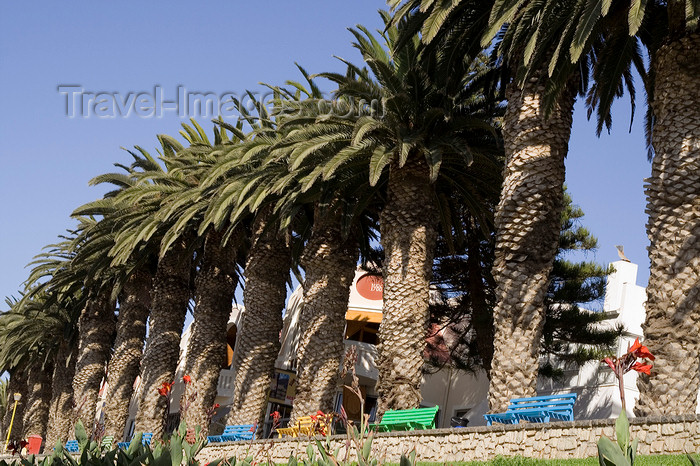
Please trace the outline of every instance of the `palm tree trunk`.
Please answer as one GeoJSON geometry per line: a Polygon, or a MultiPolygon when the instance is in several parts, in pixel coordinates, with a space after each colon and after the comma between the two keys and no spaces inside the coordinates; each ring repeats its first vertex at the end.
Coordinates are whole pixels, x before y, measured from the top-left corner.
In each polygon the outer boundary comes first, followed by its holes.
{"type": "Polygon", "coordinates": [[[28,398],[28,374],[26,370],[17,367],[10,371],[10,377],[7,390],[9,398],[8,409],[3,420],[2,429],[3,433],[2,442],[3,447],[12,418],[14,406],[14,400],[13,395],[18,392],[21,396],[21,400],[17,403],[17,406],[12,424],[12,428],[10,440],[22,439],[24,431],[23,422],[24,413],[26,402],[28,398]]]}
{"type": "Polygon", "coordinates": [[[42,361],[37,361],[30,367],[28,383],[28,397],[24,412],[23,419],[25,438],[31,435],[44,437],[45,439],[49,415],[49,409],[52,391],[51,382],[51,376],[53,373],[53,362],[51,361],[44,365],[42,361]]]}
{"type": "Polygon", "coordinates": [[[646,320],[644,326],[645,344],[656,357],[652,377],[640,375],[638,382],[640,397],[634,410],[637,415],[668,415],[695,413],[700,379],[699,355],[700,351],[700,188],[700,66],[696,53],[700,48],[700,34],[694,33],[665,45],[658,50],[655,63],[656,75],[653,107],[655,120],[653,139],[655,154],[652,164],[652,172],[646,186],[648,220],[647,233],[649,238],[650,276],[647,289],[646,320]]]}
{"type": "Polygon", "coordinates": [[[493,274],[496,284],[496,306],[494,312],[495,337],[489,394],[490,412],[505,411],[510,398],[535,396],[539,362],[539,352],[545,314],[544,298],[548,287],[548,279],[556,253],[563,205],[564,161],[568,148],[575,94],[572,87],[565,91],[549,118],[545,120],[541,99],[545,86],[536,80],[527,82],[522,89],[511,83],[507,92],[508,103],[503,130],[506,155],[506,164],[500,201],[495,214],[496,240],[493,274]]]}
{"type": "Polygon", "coordinates": [[[115,328],[114,304],[111,300],[108,292],[101,291],[89,297],[84,308],[81,313],[78,324],[79,334],[78,355],[73,382],[74,397],[76,404],[76,420],[81,420],[89,435],[93,432],[94,428],[99,389],[105,375],[106,365],[109,359],[115,328]]]}
{"type": "Polygon", "coordinates": [[[314,414],[319,410],[327,413],[333,411],[334,398],[338,388],[340,367],[345,353],[344,336],[350,289],[356,270],[359,251],[356,240],[343,238],[338,217],[329,213],[319,213],[317,208],[312,233],[300,261],[305,273],[303,303],[300,319],[300,345],[298,351],[297,383],[291,422],[301,417],[314,414]]]}
{"type": "Polygon", "coordinates": [[[125,283],[119,297],[119,311],[113,355],[108,366],[107,377],[104,418],[105,426],[105,435],[109,435],[119,438],[123,437],[135,380],[139,374],[141,360],[146,332],[146,323],[150,309],[151,301],[150,293],[152,281],[151,274],[144,270],[137,270],[125,283]]]}
{"type": "Polygon", "coordinates": [[[382,245],[385,253],[383,269],[384,289],[383,316],[379,331],[379,353],[377,390],[379,394],[378,415],[389,409],[403,409],[418,408],[421,398],[422,372],[429,316],[429,288],[436,242],[436,212],[427,164],[417,156],[413,156],[403,168],[391,167],[388,190],[388,199],[380,220],[382,245]]]}
{"type": "Polygon", "coordinates": [[[195,390],[196,395],[193,399],[184,401],[181,417],[186,420],[189,427],[201,426],[203,435],[208,435],[213,403],[216,397],[219,375],[226,362],[226,345],[227,325],[231,312],[236,283],[236,254],[242,239],[241,233],[230,238],[226,245],[222,244],[222,234],[212,230],[207,234],[201,266],[195,280],[195,298],[194,319],[188,345],[185,374],[190,376],[192,381],[187,390],[188,394],[195,390]]]}
{"type": "Polygon", "coordinates": [[[155,438],[161,438],[164,430],[167,413],[166,399],[157,392],[163,383],[169,383],[173,381],[179,358],[179,347],[190,295],[190,271],[192,256],[188,250],[184,241],[174,244],[159,261],[153,284],[151,312],[149,322],[149,333],[141,364],[141,391],[136,421],[136,432],[152,432],[155,438]]]}
{"type": "Polygon", "coordinates": [[[236,350],[234,354],[235,386],[231,410],[227,417],[227,425],[255,424],[262,425],[270,384],[270,380],[274,372],[274,365],[280,349],[279,337],[283,325],[282,318],[286,297],[286,283],[291,265],[291,255],[288,241],[279,235],[275,229],[268,226],[267,214],[259,214],[254,227],[254,236],[247,260],[245,270],[246,281],[243,296],[245,308],[237,335],[236,350]]]}
{"type": "Polygon", "coordinates": [[[74,423],[74,403],[72,381],[74,377],[77,355],[77,345],[71,345],[67,342],[62,342],[57,353],[54,364],[54,370],[52,378],[52,394],[49,412],[49,423],[45,446],[48,452],[58,442],[64,443],[71,436],[74,423]]]}

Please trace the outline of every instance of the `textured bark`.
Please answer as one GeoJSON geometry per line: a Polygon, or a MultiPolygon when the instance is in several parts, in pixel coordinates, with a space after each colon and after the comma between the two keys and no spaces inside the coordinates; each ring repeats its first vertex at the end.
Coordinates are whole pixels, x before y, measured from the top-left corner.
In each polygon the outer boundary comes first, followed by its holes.
{"type": "Polygon", "coordinates": [[[149,333],[141,364],[141,391],[136,422],[136,432],[152,432],[155,438],[162,438],[167,412],[166,399],[158,394],[158,388],[164,383],[169,383],[173,381],[179,357],[179,346],[188,304],[191,295],[189,283],[192,256],[183,242],[174,244],[159,262],[153,284],[151,313],[149,320],[149,333]]]}
{"type": "Polygon", "coordinates": [[[345,353],[344,336],[350,289],[356,270],[359,251],[356,241],[342,238],[339,218],[332,213],[319,213],[317,208],[311,237],[305,247],[300,261],[305,273],[303,303],[300,319],[300,342],[298,352],[297,384],[291,419],[291,425],[297,418],[314,414],[318,411],[332,412],[334,399],[338,387],[340,366],[345,353]]]}
{"type": "Polygon", "coordinates": [[[140,270],[133,273],[124,285],[119,297],[119,311],[113,355],[108,366],[104,416],[105,435],[113,436],[118,439],[123,437],[135,380],[139,374],[141,361],[146,333],[146,323],[150,309],[151,301],[150,293],[152,281],[151,274],[144,270],[140,270]]]}
{"type": "Polygon", "coordinates": [[[426,163],[415,156],[402,168],[391,166],[388,190],[388,200],[380,218],[382,244],[385,252],[383,271],[384,288],[383,317],[378,333],[379,341],[378,349],[379,353],[377,390],[379,394],[378,415],[389,409],[404,409],[417,408],[422,400],[420,390],[422,379],[423,356],[429,320],[429,291],[436,240],[436,211],[426,163]]]}
{"type": "Polygon", "coordinates": [[[23,417],[27,398],[28,384],[27,386],[28,375],[26,371],[15,367],[10,373],[10,377],[7,390],[10,399],[8,405],[8,409],[3,420],[2,426],[3,438],[2,436],[3,448],[4,443],[7,438],[7,434],[12,419],[14,404],[13,394],[18,393],[22,396],[17,405],[13,422],[10,440],[18,440],[23,438],[24,429],[23,426],[23,417]]]}
{"type": "Polygon", "coordinates": [[[503,186],[495,217],[496,239],[493,276],[497,285],[494,315],[495,336],[489,395],[490,412],[505,412],[510,398],[535,396],[539,362],[539,352],[545,314],[544,298],[548,287],[548,279],[557,250],[561,214],[563,206],[564,161],[568,148],[575,94],[572,88],[563,94],[550,117],[545,121],[541,101],[544,85],[532,79],[521,89],[514,85],[509,86],[507,97],[508,103],[503,129],[506,158],[503,186]]]}
{"type": "Polygon", "coordinates": [[[47,425],[49,417],[49,408],[52,394],[51,381],[51,376],[53,373],[53,361],[49,362],[45,365],[41,361],[31,366],[29,372],[27,401],[23,416],[24,432],[24,437],[33,436],[37,436],[46,437],[47,425]]]}
{"type": "Polygon", "coordinates": [[[46,451],[50,451],[57,442],[65,443],[67,439],[73,435],[74,417],[74,405],[72,381],[74,377],[78,349],[76,344],[70,345],[68,341],[64,341],[59,347],[54,364],[54,370],[52,378],[52,394],[49,412],[49,422],[45,445],[46,451]]]}
{"type": "Polygon", "coordinates": [[[253,241],[249,252],[245,269],[246,280],[243,295],[245,309],[237,334],[236,350],[234,354],[234,368],[236,372],[235,386],[233,399],[226,423],[233,425],[263,423],[271,377],[274,373],[274,364],[280,349],[279,337],[283,323],[282,318],[286,297],[286,283],[291,265],[291,255],[288,242],[272,228],[266,231],[266,218],[262,214],[256,221],[253,241]]]}
{"type": "Polygon", "coordinates": [[[232,308],[232,303],[235,289],[236,253],[242,238],[240,234],[232,237],[226,245],[222,245],[222,235],[212,230],[207,235],[202,262],[195,281],[195,297],[194,320],[188,344],[185,373],[191,377],[191,384],[187,391],[196,390],[194,399],[185,403],[181,416],[190,427],[201,426],[203,435],[207,435],[209,430],[210,412],[216,397],[219,374],[226,361],[226,343],[227,325],[232,308]]]}
{"type": "Polygon", "coordinates": [[[76,420],[81,420],[89,435],[93,432],[99,389],[105,375],[106,365],[109,359],[115,327],[114,303],[110,300],[108,291],[94,294],[90,297],[80,315],[78,324],[79,334],[78,356],[73,381],[73,388],[76,407],[76,420]]]}
{"type": "Polygon", "coordinates": [[[652,165],[652,173],[646,184],[650,268],[644,329],[645,343],[656,357],[651,377],[642,374],[638,380],[640,397],[635,409],[637,416],[695,413],[699,386],[700,322],[700,64],[697,53],[700,48],[700,34],[697,33],[663,46],[657,53],[655,94],[653,106],[655,119],[653,138],[655,153],[652,165]]]}

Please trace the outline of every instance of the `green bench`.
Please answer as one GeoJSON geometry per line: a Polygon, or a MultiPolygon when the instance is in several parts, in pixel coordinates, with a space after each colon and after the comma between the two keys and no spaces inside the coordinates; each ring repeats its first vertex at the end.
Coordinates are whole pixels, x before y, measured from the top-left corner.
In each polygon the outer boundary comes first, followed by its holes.
{"type": "Polygon", "coordinates": [[[389,410],[385,412],[380,422],[375,424],[370,424],[370,429],[375,429],[379,432],[404,431],[431,429],[435,429],[435,420],[439,407],[435,406],[433,407],[402,410],[389,410]]]}

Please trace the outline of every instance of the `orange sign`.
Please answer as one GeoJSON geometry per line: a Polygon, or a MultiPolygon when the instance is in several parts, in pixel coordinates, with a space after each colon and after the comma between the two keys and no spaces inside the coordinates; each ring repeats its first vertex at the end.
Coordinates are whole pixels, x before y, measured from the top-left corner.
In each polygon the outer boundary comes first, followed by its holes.
{"type": "Polygon", "coordinates": [[[383,281],[382,277],[378,275],[366,274],[361,277],[357,280],[356,287],[359,294],[366,299],[371,300],[383,300],[383,281]]]}

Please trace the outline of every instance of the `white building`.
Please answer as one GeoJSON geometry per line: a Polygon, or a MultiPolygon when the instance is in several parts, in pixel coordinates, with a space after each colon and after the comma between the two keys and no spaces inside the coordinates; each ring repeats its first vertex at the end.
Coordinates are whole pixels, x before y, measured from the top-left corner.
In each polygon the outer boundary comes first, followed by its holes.
{"type": "MultiPolygon", "coordinates": [[[[374,388],[378,374],[375,363],[377,335],[382,313],[382,278],[359,270],[352,285],[346,319],[346,347],[357,346],[358,358],[356,369],[365,399],[365,412],[371,413],[377,398],[374,388]]],[[[485,373],[470,374],[450,368],[446,368],[434,374],[424,376],[422,391],[424,406],[439,406],[438,427],[449,427],[451,417],[468,418],[470,426],[485,425],[483,416],[487,411],[488,380],[485,373]]],[[[562,384],[543,378],[538,382],[538,395],[557,393],[574,392],[579,394],[574,410],[576,419],[587,419],[616,417],[621,409],[617,383],[611,370],[600,362],[590,362],[579,370],[566,371],[562,384]]],[[[603,311],[611,318],[604,324],[613,326],[622,323],[627,333],[619,342],[617,352],[621,356],[636,338],[642,335],[641,325],[644,320],[645,288],[636,285],[637,265],[626,261],[618,261],[613,264],[615,271],[608,277],[603,311]]],[[[294,396],[294,385],[290,383],[294,376],[297,362],[296,357],[299,340],[298,322],[302,293],[300,286],[291,295],[287,306],[281,338],[282,347],[276,363],[276,373],[271,385],[268,412],[279,411],[284,419],[289,416],[294,396]]],[[[217,403],[224,407],[232,401],[235,373],[231,366],[237,331],[243,309],[234,306],[228,325],[228,367],[222,369],[218,385],[217,403]]],[[[339,389],[336,406],[339,411],[341,402],[350,418],[359,418],[360,401],[339,389]]],[[[638,394],[635,371],[625,375],[626,397],[630,416],[638,394]]],[[[181,381],[190,328],[183,333],[180,362],[176,379],[181,381]]],[[[177,401],[183,384],[176,384],[171,409],[174,425],[177,415],[177,401]]],[[[132,401],[131,417],[126,430],[132,430],[136,406],[132,401]]],[[[214,422],[226,415],[224,408],[214,422]]]]}

